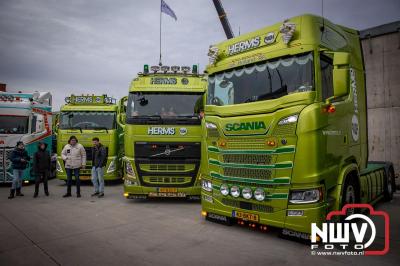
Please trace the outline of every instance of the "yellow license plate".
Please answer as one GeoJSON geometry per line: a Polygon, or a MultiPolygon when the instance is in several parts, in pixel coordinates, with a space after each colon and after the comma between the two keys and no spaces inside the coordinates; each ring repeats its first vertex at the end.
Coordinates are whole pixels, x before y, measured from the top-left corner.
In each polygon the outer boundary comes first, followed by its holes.
{"type": "Polygon", "coordinates": [[[181,192],[177,193],[165,192],[151,192],[147,195],[150,197],[162,197],[166,198],[171,197],[169,198],[176,197],[180,197],[178,198],[186,197],[186,194],[181,192]]]}
{"type": "Polygon", "coordinates": [[[80,179],[83,180],[90,180],[91,178],[91,176],[80,176],[80,179]]]}
{"type": "Polygon", "coordinates": [[[158,192],[161,193],[177,193],[178,191],[178,189],[176,188],[158,188],[158,192]]]}
{"type": "Polygon", "coordinates": [[[248,221],[259,222],[259,215],[255,214],[248,213],[239,211],[232,211],[232,215],[233,217],[248,221]]]}

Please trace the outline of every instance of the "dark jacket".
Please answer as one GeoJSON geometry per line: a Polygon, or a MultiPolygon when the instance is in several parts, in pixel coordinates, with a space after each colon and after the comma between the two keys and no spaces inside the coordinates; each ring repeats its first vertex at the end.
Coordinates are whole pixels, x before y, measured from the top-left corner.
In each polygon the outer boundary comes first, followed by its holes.
{"type": "Polygon", "coordinates": [[[107,162],[107,152],[105,147],[104,147],[100,142],[98,147],[96,147],[96,146],[92,148],[92,165],[97,168],[101,167],[105,167],[107,162]]]}
{"type": "Polygon", "coordinates": [[[38,150],[34,155],[33,168],[36,174],[37,173],[45,173],[50,171],[51,167],[51,158],[50,153],[46,150],[48,145],[45,142],[45,149],[43,150],[40,149],[40,145],[41,143],[40,142],[38,146],[38,150]]]}
{"type": "Polygon", "coordinates": [[[31,158],[30,157],[25,149],[20,149],[17,147],[12,151],[10,160],[11,160],[13,169],[22,170],[26,169],[31,158]],[[25,159],[25,162],[22,162],[21,159],[25,159]]]}

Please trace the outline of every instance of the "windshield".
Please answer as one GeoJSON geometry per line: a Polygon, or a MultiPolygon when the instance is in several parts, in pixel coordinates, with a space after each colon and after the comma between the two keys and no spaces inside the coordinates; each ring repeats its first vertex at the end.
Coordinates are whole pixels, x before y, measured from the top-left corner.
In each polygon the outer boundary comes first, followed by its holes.
{"type": "Polygon", "coordinates": [[[116,126],[115,112],[90,111],[72,111],[68,112],[61,112],[60,117],[60,129],[114,129],[116,126]]]}
{"type": "Polygon", "coordinates": [[[200,120],[199,116],[203,109],[203,94],[195,93],[167,93],[163,92],[161,93],[153,92],[149,93],[133,92],[135,93],[130,93],[128,102],[127,113],[127,123],[148,123],[179,124],[192,123],[199,124],[200,120]]]}
{"type": "Polygon", "coordinates": [[[28,132],[29,117],[25,116],[5,116],[1,115],[0,118],[0,134],[27,134],[28,132]]]}
{"type": "Polygon", "coordinates": [[[295,56],[271,60],[219,73],[209,76],[208,96],[207,103],[211,105],[216,105],[223,106],[278,98],[288,94],[313,90],[313,58],[312,53],[308,53],[295,56]]]}

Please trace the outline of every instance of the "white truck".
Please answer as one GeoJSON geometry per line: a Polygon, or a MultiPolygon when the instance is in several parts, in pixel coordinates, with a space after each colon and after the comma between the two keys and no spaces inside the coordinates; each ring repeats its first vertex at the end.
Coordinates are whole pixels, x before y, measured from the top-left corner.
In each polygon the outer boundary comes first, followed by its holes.
{"type": "MultiPolygon", "coordinates": [[[[37,146],[39,142],[43,142],[47,143],[49,152],[51,152],[52,141],[52,95],[48,92],[18,93],[0,92],[0,183],[10,183],[12,180],[12,173],[10,157],[12,152],[16,145],[17,141],[22,141],[25,145],[28,153],[31,157],[37,150],[37,146]]],[[[23,180],[25,182],[34,181],[33,168],[32,170],[33,161],[31,161],[24,173],[23,180]]]]}

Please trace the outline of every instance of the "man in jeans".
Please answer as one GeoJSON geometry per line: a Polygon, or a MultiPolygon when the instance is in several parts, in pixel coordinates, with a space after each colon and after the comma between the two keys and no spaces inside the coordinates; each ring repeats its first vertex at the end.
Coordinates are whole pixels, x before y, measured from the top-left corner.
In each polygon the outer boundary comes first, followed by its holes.
{"type": "Polygon", "coordinates": [[[106,148],[99,142],[99,138],[95,137],[91,140],[93,141],[92,156],[92,172],[91,170],[92,178],[92,182],[95,190],[94,194],[91,195],[93,196],[98,196],[99,198],[104,197],[104,169],[106,165],[107,161],[107,155],[106,148]]]}
{"type": "Polygon", "coordinates": [[[25,196],[21,193],[22,181],[23,176],[25,169],[26,169],[31,158],[30,157],[25,149],[24,143],[22,141],[18,141],[16,147],[12,152],[10,160],[12,161],[13,175],[12,186],[10,192],[10,196],[7,198],[12,199],[13,197],[14,199],[15,191],[17,196],[25,196]]]}
{"type": "Polygon", "coordinates": [[[68,143],[63,149],[61,155],[65,163],[65,167],[67,176],[67,193],[62,197],[70,197],[71,195],[72,175],[74,175],[76,179],[76,185],[77,197],[81,197],[80,190],[80,177],[79,175],[80,169],[85,167],[86,163],[86,152],[83,146],[80,144],[75,136],[70,136],[68,143]]]}

